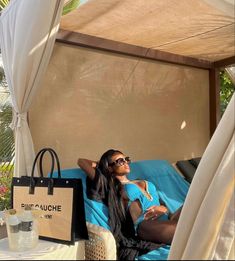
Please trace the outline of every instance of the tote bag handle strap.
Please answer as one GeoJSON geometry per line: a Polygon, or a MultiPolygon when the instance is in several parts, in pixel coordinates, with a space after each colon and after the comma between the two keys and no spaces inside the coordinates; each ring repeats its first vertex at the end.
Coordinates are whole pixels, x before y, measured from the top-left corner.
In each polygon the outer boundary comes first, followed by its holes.
{"type": "MultiPolygon", "coordinates": [[[[42,158],[42,156],[47,150],[48,149],[44,148],[40,150],[37,154],[34,160],[31,173],[31,178],[35,177],[34,176],[34,173],[37,161],[40,155],[42,158]]],[[[40,177],[43,178],[43,173],[40,168],[40,177]]],[[[54,157],[52,160],[52,166],[54,170],[54,157]]]]}
{"type": "MultiPolygon", "coordinates": [[[[31,173],[29,188],[29,194],[34,194],[35,187],[36,183],[34,177],[34,173],[37,161],[38,161],[39,156],[43,155],[45,153],[46,149],[44,148],[40,150],[37,154],[34,160],[31,173]]],[[[52,160],[52,169],[54,169],[54,157],[52,160]]],[[[43,178],[43,174],[40,170],[40,177],[43,178]]],[[[54,156],[52,155],[51,155],[52,157],[54,156]]]]}
{"type": "MultiPolygon", "coordinates": [[[[57,153],[52,148],[48,148],[48,149],[54,156],[56,161],[58,174],[58,178],[61,178],[61,172],[59,159],[57,153]]],[[[50,176],[50,178],[53,178],[53,171],[51,171],[50,176]]]]}
{"type": "MultiPolygon", "coordinates": [[[[42,177],[44,177],[42,164],[43,160],[43,158],[44,154],[49,150],[47,149],[46,149],[41,153],[39,161],[40,175],[42,177]]],[[[50,150],[49,152],[51,156],[51,168],[50,173],[53,173],[54,169],[54,162],[55,164],[54,156],[50,150]]]]}
{"type": "Polygon", "coordinates": [[[30,181],[30,185],[29,192],[30,194],[34,194],[35,183],[34,176],[34,172],[37,161],[40,155],[39,163],[40,171],[40,177],[42,178],[44,177],[43,173],[43,169],[42,165],[43,159],[44,154],[48,151],[50,153],[51,157],[51,165],[50,178],[48,182],[48,194],[52,195],[53,193],[54,181],[52,176],[53,176],[54,167],[55,161],[56,159],[58,173],[58,177],[61,178],[61,176],[60,165],[58,156],[54,150],[50,148],[42,148],[37,154],[33,163],[33,164],[30,181]]]}
{"type": "Polygon", "coordinates": [[[43,172],[43,167],[42,163],[44,154],[48,151],[49,152],[51,156],[52,162],[50,173],[50,178],[53,178],[54,164],[55,160],[56,161],[58,174],[58,178],[61,178],[61,174],[60,165],[59,159],[57,153],[51,148],[44,148],[41,153],[39,165],[40,169],[40,176],[43,177],[44,177],[43,172]]]}
{"type": "Polygon", "coordinates": [[[59,159],[57,153],[51,148],[45,148],[45,150],[41,153],[39,167],[40,165],[40,172],[42,176],[44,176],[43,173],[43,166],[42,168],[43,157],[46,151],[48,151],[50,153],[52,161],[52,164],[50,173],[50,177],[48,181],[48,195],[53,195],[54,183],[53,175],[54,167],[54,163],[56,160],[58,174],[58,178],[61,178],[61,174],[60,167],[59,159]]]}

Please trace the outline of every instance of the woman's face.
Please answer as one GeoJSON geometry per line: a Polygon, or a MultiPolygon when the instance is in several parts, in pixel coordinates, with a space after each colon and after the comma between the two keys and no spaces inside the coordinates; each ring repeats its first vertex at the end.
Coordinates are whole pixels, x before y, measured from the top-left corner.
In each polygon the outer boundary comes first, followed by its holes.
{"type": "Polygon", "coordinates": [[[111,164],[110,164],[112,169],[115,174],[120,175],[128,175],[126,174],[130,173],[130,169],[129,165],[130,161],[129,157],[127,157],[124,155],[120,153],[116,153],[118,154],[114,154],[111,159],[111,164]]]}

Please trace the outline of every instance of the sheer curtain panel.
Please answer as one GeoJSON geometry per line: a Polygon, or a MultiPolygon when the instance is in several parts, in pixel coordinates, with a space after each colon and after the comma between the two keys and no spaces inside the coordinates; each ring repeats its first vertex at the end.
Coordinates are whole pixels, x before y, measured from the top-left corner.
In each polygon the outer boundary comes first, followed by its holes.
{"type": "Polygon", "coordinates": [[[9,4],[3,11],[0,18],[0,41],[3,63],[7,81],[10,91],[13,107],[13,120],[11,125],[15,133],[15,159],[14,176],[30,175],[32,163],[35,156],[33,143],[27,120],[27,112],[39,85],[39,83],[47,67],[51,55],[55,40],[56,34],[59,28],[59,24],[63,6],[63,0],[52,0],[48,1],[40,0],[12,0],[9,4]]]}
{"type": "Polygon", "coordinates": [[[234,193],[235,157],[235,136],[234,132],[235,126],[235,115],[234,111],[235,105],[234,100],[234,94],[222,118],[203,155],[192,182],[187,196],[185,202],[173,241],[170,253],[168,259],[181,260],[213,260],[223,260],[234,259],[234,236],[235,230],[234,207],[234,193]]]}

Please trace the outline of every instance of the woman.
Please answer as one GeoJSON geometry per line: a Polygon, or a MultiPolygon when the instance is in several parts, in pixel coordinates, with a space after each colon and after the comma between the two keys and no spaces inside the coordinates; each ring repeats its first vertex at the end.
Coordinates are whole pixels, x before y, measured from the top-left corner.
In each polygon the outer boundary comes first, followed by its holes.
{"type": "Polygon", "coordinates": [[[126,177],[130,171],[129,165],[130,161],[129,157],[127,157],[120,151],[111,149],[105,152],[100,159],[99,162],[92,161],[87,159],[78,159],[78,164],[85,172],[89,178],[87,181],[88,192],[88,196],[92,194],[94,199],[97,196],[101,198],[105,204],[109,207],[109,211],[111,218],[110,222],[114,234],[121,229],[121,223],[125,221],[127,211],[129,211],[131,217],[134,224],[135,233],[140,239],[150,241],[157,243],[170,244],[172,241],[181,208],[175,214],[169,214],[167,208],[161,204],[155,186],[150,182],[143,180],[130,180],[126,177]],[[121,220],[120,224],[117,220],[121,220]]]}

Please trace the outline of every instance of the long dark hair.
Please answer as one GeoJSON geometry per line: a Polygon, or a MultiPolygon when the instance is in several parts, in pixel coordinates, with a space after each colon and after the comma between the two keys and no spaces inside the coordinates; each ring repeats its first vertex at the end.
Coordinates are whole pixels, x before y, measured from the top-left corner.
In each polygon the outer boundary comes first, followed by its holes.
{"type": "Polygon", "coordinates": [[[109,212],[109,224],[114,236],[119,236],[118,235],[120,231],[122,222],[125,221],[125,217],[126,217],[122,199],[121,194],[121,184],[119,180],[115,178],[115,177],[110,170],[109,165],[112,161],[112,156],[116,154],[123,154],[122,152],[118,150],[111,149],[107,151],[101,156],[101,157],[98,164],[98,168],[102,174],[106,177],[107,181],[108,191],[108,195],[107,201],[109,212]]]}
{"type": "Polygon", "coordinates": [[[137,257],[155,249],[161,245],[154,243],[141,240],[135,236],[134,226],[129,210],[125,211],[121,195],[121,183],[110,170],[109,165],[112,161],[112,156],[116,154],[124,154],[118,150],[110,149],[104,153],[101,157],[98,165],[96,169],[99,173],[100,181],[102,180],[104,186],[98,186],[98,188],[103,187],[105,191],[101,190],[102,191],[101,196],[107,199],[106,203],[108,207],[109,213],[109,221],[110,229],[115,239],[117,248],[117,254],[118,260],[136,260],[136,256],[137,257]]]}

